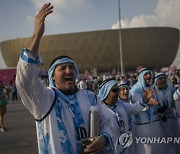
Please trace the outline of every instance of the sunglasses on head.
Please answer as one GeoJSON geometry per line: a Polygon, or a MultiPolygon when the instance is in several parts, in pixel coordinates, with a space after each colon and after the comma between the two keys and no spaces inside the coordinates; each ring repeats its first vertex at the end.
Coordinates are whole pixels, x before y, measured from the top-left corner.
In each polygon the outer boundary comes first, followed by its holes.
{"type": "Polygon", "coordinates": [[[116,93],[120,91],[119,87],[114,87],[116,88],[112,88],[111,91],[114,93],[116,93]]]}

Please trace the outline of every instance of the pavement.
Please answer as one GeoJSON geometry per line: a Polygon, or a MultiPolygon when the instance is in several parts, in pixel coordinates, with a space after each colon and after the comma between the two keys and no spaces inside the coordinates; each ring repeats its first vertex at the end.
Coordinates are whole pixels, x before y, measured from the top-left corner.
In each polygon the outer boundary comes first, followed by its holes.
{"type": "Polygon", "coordinates": [[[4,124],[8,131],[4,132],[1,132],[0,130],[0,154],[38,154],[38,148],[36,135],[35,122],[33,117],[30,113],[24,106],[20,100],[12,102],[10,99],[7,106],[7,111],[4,120],[4,124]]]}

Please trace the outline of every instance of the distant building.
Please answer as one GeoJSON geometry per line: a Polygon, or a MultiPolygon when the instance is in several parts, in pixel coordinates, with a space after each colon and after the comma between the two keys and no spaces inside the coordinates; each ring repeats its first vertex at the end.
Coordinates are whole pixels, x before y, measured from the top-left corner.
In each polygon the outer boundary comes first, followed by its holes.
{"type": "MultiPolygon", "coordinates": [[[[43,36],[39,50],[43,61],[43,65],[40,69],[47,71],[49,67],[51,60],[58,56],[63,55],[67,55],[73,58],[76,62],[80,73],[84,72],[86,70],[91,70],[95,69],[99,72],[112,72],[112,70],[120,70],[120,61],[119,38],[119,30],[117,29],[115,30],[102,30],[98,31],[82,32],[63,34],[59,34],[53,35],[43,36]]],[[[122,29],[121,33],[122,43],[122,51],[124,71],[129,71],[133,70],[135,71],[138,66],[147,67],[151,69],[166,67],[171,65],[177,53],[179,44],[179,29],[168,27],[145,27],[143,28],[134,28],[122,29]]],[[[1,42],[1,47],[2,55],[7,66],[10,67],[16,67],[18,60],[20,54],[22,49],[27,46],[31,38],[29,37],[1,42]]]]}

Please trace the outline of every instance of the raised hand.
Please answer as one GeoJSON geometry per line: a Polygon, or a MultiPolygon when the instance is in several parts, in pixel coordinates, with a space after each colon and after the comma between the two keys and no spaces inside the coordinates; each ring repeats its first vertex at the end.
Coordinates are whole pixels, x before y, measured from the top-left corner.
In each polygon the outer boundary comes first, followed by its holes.
{"type": "Polygon", "coordinates": [[[144,100],[146,101],[148,105],[158,105],[158,102],[153,98],[154,92],[153,90],[149,88],[150,89],[145,90],[143,89],[144,100]]]}
{"type": "Polygon", "coordinates": [[[150,98],[152,98],[154,94],[153,90],[149,88],[146,90],[143,89],[143,93],[145,101],[147,101],[148,102],[150,98]]]}
{"type": "Polygon", "coordinates": [[[52,13],[53,11],[53,5],[52,7],[51,3],[47,3],[43,5],[43,6],[37,15],[36,14],[35,20],[34,33],[31,40],[30,41],[27,47],[27,48],[32,54],[34,58],[37,58],[38,56],[38,52],[41,39],[43,34],[44,34],[45,28],[45,20],[46,16],[52,13]]]}
{"type": "Polygon", "coordinates": [[[53,12],[52,8],[53,10],[53,5],[52,7],[51,3],[46,3],[46,5],[45,3],[39,12],[36,16],[35,19],[35,23],[34,34],[40,36],[42,36],[44,32],[45,26],[45,24],[44,24],[46,16],[52,13],[53,12]]]}

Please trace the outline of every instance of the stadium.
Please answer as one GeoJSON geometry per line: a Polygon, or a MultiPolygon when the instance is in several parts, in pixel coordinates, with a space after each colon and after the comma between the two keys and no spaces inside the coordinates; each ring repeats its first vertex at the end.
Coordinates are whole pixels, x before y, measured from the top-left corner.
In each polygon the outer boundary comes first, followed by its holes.
{"type": "MultiPolygon", "coordinates": [[[[56,57],[62,55],[67,55],[74,59],[77,63],[80,72],[84,72],[86,70],[90,70],[96,68],[98,72],[109,72],[115,69],[118,70],[120,69],[120,57],[119,30],[118,29],[114,30],[104,30],[98,31],[82,32],[63,34],[59,34],[53,35],[43,36],[39,50],[43,61],[42,70],[48,70],[50,62],[56,57]]],[[[177,53],[179,44],[179,29],[168,27],[149,27],[145,28],[135,28],[121,29],[122,51],[123,66],[125,71],[129,71],[134,70],[139,66],[147,67],[151,69],[158,68],[166,67],[171,65],[177,53]]],[[[27,37],[28,38],[22,38],[1,42],[1,49],[4,60],[7,67],[16,67],[18,60],[20,54],[22,49],[27,46],[31,38],[27,37]]]]}

